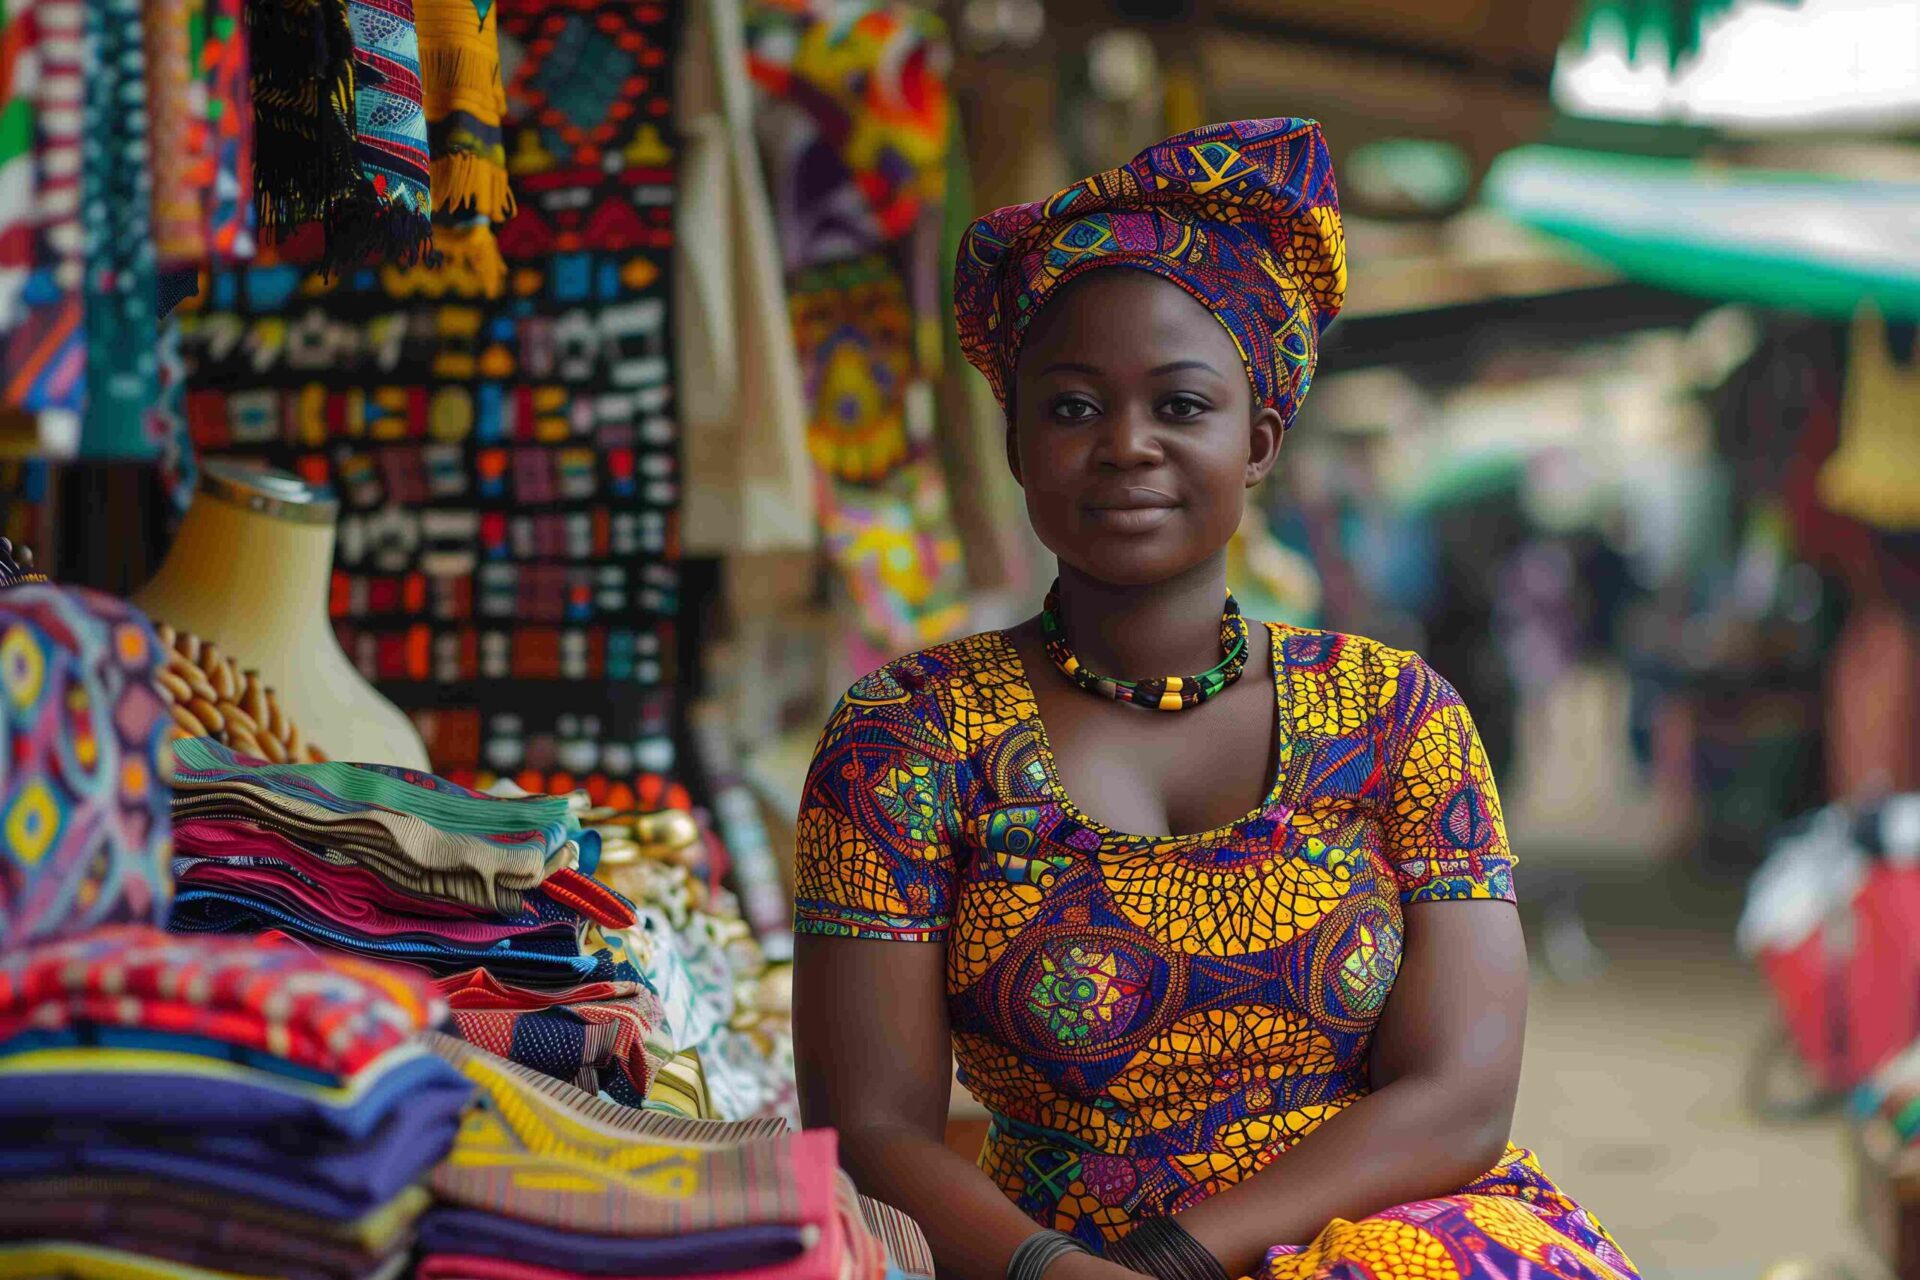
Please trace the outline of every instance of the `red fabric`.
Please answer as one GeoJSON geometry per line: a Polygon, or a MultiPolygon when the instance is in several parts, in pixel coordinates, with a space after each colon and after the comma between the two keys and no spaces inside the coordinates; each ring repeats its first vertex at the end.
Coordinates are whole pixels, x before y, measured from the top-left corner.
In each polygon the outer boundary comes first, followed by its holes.
{"type": "Polygon", "coordinates": [[[1842,922],[1829,922],[1796,947],[1766,951],[1760,961],[1795,1046],[1827,1086],[1836,1090],[1851,1089],[1920,1036],[1920,868],[1874,863],[1842,922]]]}
{"type": "Polygon", "coordinates": [[[538,991],[503,983],[488,970],[477,969],[435,980],[433,985],[446,999],[450,1008],[472,1010],[534,1010],[572,1003],[615,999],[632,994],[638,989],[638,984],[623,982],[599,982],[586,984],[556,992],[538,991]]]}
{"type": "MultiPolygon", "coordinates": [[[[587,1277],[581,1274],[498,1258],[470,1255],[432,1254],[422,1257],[415,1275],[421,1280],[643,1280],[639,1277],[587,1277]]],[[[723,1280],[839,1280],[848,1245],[847,1233],[851,1229],[840,1208],[825,1215],[820,1243],[792,1261],[768,1267],[726,1273],[723,1280]]],[[[857,1252],[852,1280],[880,1280],[870,1272],[871,1249],[857,1252]]]]}
{"type": "Polygon", "coordinates": [[[632,904],[606,886],[570,867],[557,872],[542,882],[541,888],[552,898],[571,907],[606,928],[623,929],[632,927],[637,921],[637,914],[632,904]]]}
{"type": "Polygon", "coordinates": [[[333,1075],[347,1076],[439,1020],[444,1010],[423,979],[410,971],[337,953],[263,944],[253,938],[179,937],[140,926],[102,928],[80,937],[0,956],[0,1043],[30,1029],[57,1030],[85,1024],[137,1028],[207,1037],[274,1056],[333,1075]]]}

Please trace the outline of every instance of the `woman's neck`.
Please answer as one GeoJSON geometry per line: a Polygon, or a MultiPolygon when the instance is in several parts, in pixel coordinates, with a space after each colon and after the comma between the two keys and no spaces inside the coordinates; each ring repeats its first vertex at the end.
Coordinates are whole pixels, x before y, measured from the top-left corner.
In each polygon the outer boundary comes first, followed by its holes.
{"type": "Polygon", "coordinates": [[[1221,660],[1220,625],[1227,590],[1224,552],[1174,578],[1145,586],[1114,586],[1088,577],[1063,564],[1059,567],[1058,609],[1069,641],[1082,664],[1103,675],[1129,680],[1204,672],[1221,660]]]}

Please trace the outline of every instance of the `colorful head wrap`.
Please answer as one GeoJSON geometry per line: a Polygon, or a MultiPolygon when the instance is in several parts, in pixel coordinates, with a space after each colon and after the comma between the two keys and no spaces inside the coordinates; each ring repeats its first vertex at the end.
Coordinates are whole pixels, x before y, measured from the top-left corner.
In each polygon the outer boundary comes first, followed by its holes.
{"type": "Polygon", "coordinates": [[[1090,177],[1046,201],[999,209],[976,220],[963,238],[956,265],[955,302],[961,343],[968,360],[985,374],[1004,407],[1020,347],[1030,324],[1062,286],[1088,269],[1117,265],[1152,272],[1178,284],[1212,312],[1234,339],[1260,405],[1275,407],[1289,425],[1314,373],[1321,332],[1342,306],[1346,282],[1344,239],[1331,164],[1320,126],[1311,120],[1280,118],[1209,125],[1144,150],[1127,165],[1090,177]]]}

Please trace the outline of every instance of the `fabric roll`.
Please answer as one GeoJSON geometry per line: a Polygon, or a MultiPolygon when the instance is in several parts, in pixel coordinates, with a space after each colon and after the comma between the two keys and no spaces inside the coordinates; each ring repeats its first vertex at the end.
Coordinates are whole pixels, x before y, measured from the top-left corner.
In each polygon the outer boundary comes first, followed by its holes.
{"type": "Polygon", "coordinates": [[[89,1022],[199,1035],[274,1054],[322,1072],[349,1076],[444,1016],[444,1008],[420,978],[404,970],[343,956],[235,939],[188,939],[134,926],[114,926],[79,937],[0,956],[0,1043],[29,1030],[40,1032],[89,1022]]]}
{"type": "Polygon", "coordinates": [[[133,606],[98,593],[34,583],[0,592],[0,707],[4,707],[5,772],[0,780],[0,951],[17,949],[123,923],[158,925],[164,921],[172,888],[167,853],[170,823],[161,761],[171,724],[154,679],[163,659],[148,622],[133,606]]]}
{"type": "MultiPolygon", "coordinates": [[[[440,1208],[429,1213],[420,1223],[419,1246],[425,1254],[462,1254],[539,1265],[563,1258],[570,1274],[670,1276],[730,1273],[777,1265],[801,1256],[818,1233],[800,1225],[755,1226],[671,1237],[647,1238],[590,1235],[544,1227],[474,1210],[440,1208]]],[[[424,1274],[456,1274],[443,1263],[424,1274]]]]}

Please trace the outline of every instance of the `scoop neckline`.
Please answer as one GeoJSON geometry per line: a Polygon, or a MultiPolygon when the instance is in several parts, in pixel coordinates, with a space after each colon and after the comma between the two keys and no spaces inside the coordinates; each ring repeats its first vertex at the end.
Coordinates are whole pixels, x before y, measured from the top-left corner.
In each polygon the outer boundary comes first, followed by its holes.
{"type": "Polygon", "coordinates": [[[1043,784],[1050,797],[1069,817],[1107,840],[1139,844],[1166,845],[1181,842],[1202,842],[1222,837],[1266,816],[1277,805],[1286,788],[1291,760],[1289,747],[1290,691],[1284,672],[1281,623],[1261,622],[1269,634],[1269,660],[1275,707],[1274,727],[1269,747],[1274,763],[1269,789],[1261,803],[1239,818],[1198,832],[1147,835],[1114,829],[1083,811],[1067,792],[1023,655],[1006,628],[991,633],[1006,654],[1033,709],[1028,722],[1035,736],[1044,771],[1043,784]]]}

